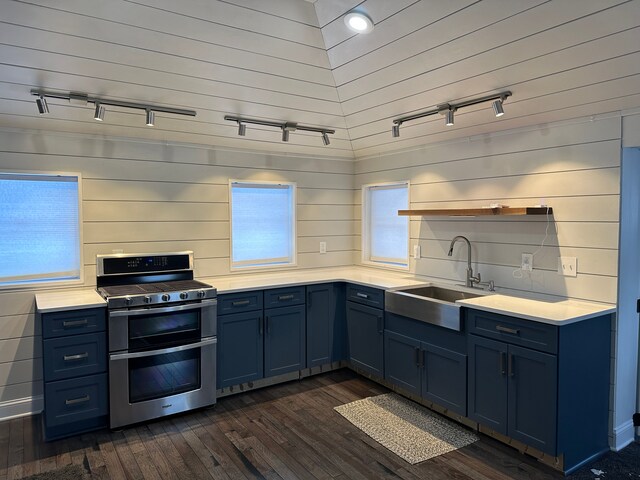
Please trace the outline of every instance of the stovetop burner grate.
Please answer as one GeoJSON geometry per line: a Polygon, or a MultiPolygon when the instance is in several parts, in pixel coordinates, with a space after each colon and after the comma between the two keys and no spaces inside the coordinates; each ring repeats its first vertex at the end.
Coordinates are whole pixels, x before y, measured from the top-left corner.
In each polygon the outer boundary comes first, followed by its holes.
{"type": "Polygon", "coordinates": [[[101,287],[100,290],[107,296],[114,296],[137,295],[152,293],[181,291],[198,289],[211,288],[210,285],[194,280],[180,280],[178,281],[151,283],[124,285],[101,287]]]}

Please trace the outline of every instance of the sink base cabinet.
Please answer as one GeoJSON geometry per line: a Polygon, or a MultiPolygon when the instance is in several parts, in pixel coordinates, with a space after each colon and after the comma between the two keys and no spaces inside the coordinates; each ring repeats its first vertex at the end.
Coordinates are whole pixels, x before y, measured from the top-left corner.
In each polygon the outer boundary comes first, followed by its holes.
{"type": "Polygon", "coordinates": [[[387,312],[384,339],[385,379],[393,385],[407,392],[439,405],[445,409],[466,417],[467,401],[467,364],[466,347],[463,333],[451,331],[387,312]]]}

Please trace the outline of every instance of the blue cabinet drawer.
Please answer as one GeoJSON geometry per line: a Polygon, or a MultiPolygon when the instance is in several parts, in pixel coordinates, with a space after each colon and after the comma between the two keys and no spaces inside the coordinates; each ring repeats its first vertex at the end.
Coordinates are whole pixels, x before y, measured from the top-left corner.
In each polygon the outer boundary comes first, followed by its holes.
{"type": "Polygon", "coordinates": [[[292,287],[266,290],[264,293],[264,307],[267,308],[304,304],[305,302],[305,286],[300,286],[298,287],[292,287]]]}
{"type": "MultiPolygon", "coordinates": [[[[52,427],[79,422],[92,420],[108,413],[107,373],[84,377],[45,383],[45,405],[46,427],[52,427]]],[[[83,429],[78,426],[78,430],[83,429]]]]}
{"type": "Polygon", "coordinates": [[[104,372],[106,371],[106,336],[104,332],[94,334],[76,335],[43,340],[44,377],[47,381],[52,381],[104,372]]]}
{"type": "Polygon", "coordinates": [[[47,313],[42,314],[42,333],[44,339],[48,338],[104,331],[106,328],[106,308],[96,308],[92,309],[88,309],[47,313]]]}
{"type": "Polygon", "coordinates": [[[558,347],[558,327],[543,323],[477,310],[469,309],[466,314],[468,327],[470,333],[545,352],[556,354],[558,347]]]}
{"type": "Polygon", "coordinates": [[[347,292],[346,296],[348,300],[380,309],[384,308],[384,291],[374,288],[351,284],[347,284],[347,292]]]}
{"type": "Polygon", "coordinates": [[[244,292],[237,293],[218,295],[218,308],[217,313],[220,315],[243,312],[248,311],[261,310],[263,307],[263,292],[260,290],[256,291],[244,292]]]}

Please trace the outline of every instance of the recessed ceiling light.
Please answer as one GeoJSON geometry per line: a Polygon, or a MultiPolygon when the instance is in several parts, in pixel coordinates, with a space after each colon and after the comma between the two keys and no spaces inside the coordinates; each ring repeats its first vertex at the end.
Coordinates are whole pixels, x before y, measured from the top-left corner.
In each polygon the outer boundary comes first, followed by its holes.
{"type": "Polygon", "coordinates": [[[372,20],[366,15],[362,13],[358,12],[351,12],[344,17],[344,21],[347,27],[351,30],[357,33],[368,33],[372,31],[374,27],[372,20]]]}

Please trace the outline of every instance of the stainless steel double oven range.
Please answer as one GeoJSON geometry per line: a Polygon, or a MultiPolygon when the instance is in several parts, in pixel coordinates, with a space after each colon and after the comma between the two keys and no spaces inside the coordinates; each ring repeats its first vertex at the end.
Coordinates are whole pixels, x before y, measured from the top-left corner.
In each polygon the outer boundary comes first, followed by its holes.
{"type": "Polygon", "coordinates": [[[214,404],[216,400],[216,319],[217,293],[216,288],[193,279],[193,252],[180,252],[165,254],[128,254],[98,255],[97,260],[97,291],[107,300],[108,318],[109,382],[110,398],[110,427],[114,428],[214,404]]]}

